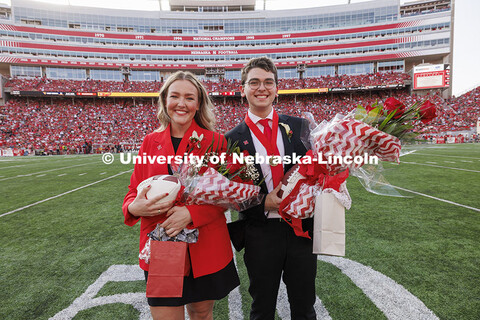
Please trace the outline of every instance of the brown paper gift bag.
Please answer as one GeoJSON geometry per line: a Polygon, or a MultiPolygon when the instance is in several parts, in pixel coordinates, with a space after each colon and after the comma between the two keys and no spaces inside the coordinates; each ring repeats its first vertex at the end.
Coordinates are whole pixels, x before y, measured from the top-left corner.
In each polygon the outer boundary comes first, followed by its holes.
{"type": "Polygon", "coordinates": [[[313,254],[319,254],[341,256],[345,256],[345,209],[332,193],[321,193],[316,196],[315,204],[314,219],[313,248],[313,254]]]}
{"type": "Polygon", "coordinates": [[[151,241],[151,252],[146,292],[146,297],[181,297],[183,293],[183,284],[184,276],[188,276],[190,272],[190,261],[188,251],[188,244],[184,242],[162,241],[151,241]]]}

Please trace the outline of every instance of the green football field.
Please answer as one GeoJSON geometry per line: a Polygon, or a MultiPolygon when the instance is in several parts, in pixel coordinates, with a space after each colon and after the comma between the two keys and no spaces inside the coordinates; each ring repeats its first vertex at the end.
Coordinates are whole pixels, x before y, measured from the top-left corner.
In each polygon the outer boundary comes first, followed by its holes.
{"type": "MultiPolygon", "coordinates": [[[[432,319],[473,320],[480,319],[480,144],[459,144],[455,145],[416,145],[404,147],[404,151],[416,151],[401,157],[402,164],[384,164],[385,178],[406,197],[379,196],[366,191],[355,177],[348,178],[348,186],[353,202],[352,208],[346,213],[346,257],[319,256],[316,282],[317,292],[316,309],[320,319],[432,319]]],[[[139,226],[129,227],[124,225],[121,207],[133,166],[121,164],[117,154],[112,165],[104,165],[100,155],[0,158],[0,319],[148,319],[148,311],[144,297],[145,283],[137,266],[139,226]]],[[[241,286],[215,305],[214,319],[247,319],[251,300],[247,292],[248,281],[241,252],[235,255],[241,286]]],[[[277,309],[277,319],[289,319],[288,306],[285,288],[281,285],[277,309]]]]}

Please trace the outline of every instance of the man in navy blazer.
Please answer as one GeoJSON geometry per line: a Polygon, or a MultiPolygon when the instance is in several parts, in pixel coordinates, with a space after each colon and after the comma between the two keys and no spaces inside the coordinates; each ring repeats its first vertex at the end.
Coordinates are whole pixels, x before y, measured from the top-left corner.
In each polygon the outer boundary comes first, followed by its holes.
{"type": "MultiPolygon", "coordinates": [[[[278,93],[278,79],[277,70],[272,60],[266,57],[251,59],[242,70],[242,96],[248,100],[249,107],[245,120],[226,134],[227,138],[237,142],[241,150],[247,150],[250,155],[257,155],[256,167],[260,174],[260,179],[265,179],[261,186],[262,193],[266,194],[261,204],[241,212],[238,220],[229,224],[230,235],[235,248],[239,251],[245,248],[244,259],[250,281],[249,292],[253,299],[251,308],[250,319],[273,320],[275,316],[276,302],[281,278],[286,284],[292,319],[317,319],[314,308],[315,298],[316,255],[312,254],[312,239],[296,236],[293,229],[277,214],[281,200],[277,194],[283,174],[291,168],[293,164],[277,164],[267,161],[275,156],[286,159],[295,155],[300,156],[306,153],[306,149],[300,138],[301,134],[308,126],[305,120],[285,115],[278,115],[272,105],[278,93]]],[[[303,229],[312,235],[313,223],[312,218],[302,220],[303,229]]]]}

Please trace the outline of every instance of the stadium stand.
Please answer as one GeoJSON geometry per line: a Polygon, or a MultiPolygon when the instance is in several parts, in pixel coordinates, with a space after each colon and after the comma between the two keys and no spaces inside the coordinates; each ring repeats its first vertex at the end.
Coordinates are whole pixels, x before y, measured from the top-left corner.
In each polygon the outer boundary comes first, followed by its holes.
{"type": "MultiPolygon", "coordinates": [[[[105,81],[83,80],[59,80],[43,78],[32,79],[18,78],[12,78],[7,81],[4,87],[13,91],[17,90],[28,91],[48,91],[71,92],[113,92],[117,91],[126,92],[159,92],[162,82],[152,81],[153,82],[141,81],[105,81]]],[[[350,75],[315,77],[300,79],[279,79],[279,89],[330,88],[340,87],[345,88],[364,86],[395,85],[404,85],[406,80],[411,80],[410,74],[402,73],[387,72],[361,75],[350,75]]],[[[210,92],[239,91],[240,80],[231,80],[223,79],[218,81],[206,80],[202,81],[210,92]]]]}
{"type": "MultiPolygon", "coordinates": [[[[138,147],[144,135],[156,129],[158,124],[155,118],[156,104],[150,99],[138,100],[134,106],[131,99],[116,99],[115,103],[110,99],[78,99],[50,98],[34,98],[14,97],[0,110],[3,118],[0,127],[0,148],[19,148],[38,151],[42,150],[50,154],[85,153],[87,141],[93,145],[92,152],[115,151],[115,146],[121,145],[125,149],[138,147]]],[[[471,130],[476,124],[476,120],[480,115],[480,87],[479,87],[457,98],[443,99],[439,94],[423,97],[412,95],[405,90],[395,90],[393,96],[408,105],[427,99],[439,107],[439,116],[430,124],[415,129],[423,133],[424,138],[430,135],[443,136],[448,132],[471,130]]],[[[329,120],[337,113],[345,114],[355,109],[358,104],[366,106],[378,101],[383,101],[390,96],[390,92],[379,92],[373,93],[296,95],[281,95],[276,105],[279,112],[297,116],[307,111],[313,113],[317,121],[329,120]]],[[[215,112],[217,119],[217,130],[223,134],[244,118],[247,105],[235,96],[223,99],[215,99],[215,112]]]]}
{"type": "Polygon", "coordinates": [[[439,107],[440,116],[427,126],[417,128],[424,138],[460,132],[476,139],[474,129],[479,113],[479,88],[475,89],[457,98],[451,96],[449,77],[451,60],[450,43],[453,26],[451,0],[417,1],[401,5],[397,0],[380,0],[329,7],[327,14],[323,8],[268,11],[256,9],[254,0],[209,1],[207,6],[179,6],[170,0],[171,11],[152,12],[83,7],[42,3],[30,0],[12,0],[11,4],[0,7],[0,71],[3,75],[0,102],[0,147],[34,150],[50,153],[83,153],[136,148],[145,134],[158,127],[155,118],[156,98],[164,80],[177,69],[188,69],[204,81],[215,103],[219,132],[226,132],[244,117],[246,105],[239,92],[240,69],[250,58],[267,55],[275,61],[279,71],[279,97],[276,107],[282,112],[299,116],[306,111],[312,112],[318,120],[329,119],[338,112],[347,113],[359,104],[366,105],[393,96],[409,105],[428,98],[439,107]]]}

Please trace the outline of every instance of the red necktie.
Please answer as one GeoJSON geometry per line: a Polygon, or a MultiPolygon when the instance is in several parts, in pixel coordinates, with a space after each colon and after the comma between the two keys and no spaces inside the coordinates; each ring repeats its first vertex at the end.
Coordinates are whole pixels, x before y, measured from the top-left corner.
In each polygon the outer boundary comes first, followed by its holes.
{"type": "MultiPolygon", "coordinates": [[[[278,165],[269,167],[271,168],[273,184],[274,189],[281,181],[283,177],[283,168],[282,164],[278,164],[278,165]]],[[[263,134],[264,134],[267,140],[271,145],[276,146],[276,141],[272,141],[272,130],[269,124],[269,119],[262,119],[258,121],[264,128],[263,134]]]]}
{"type": "Polygon", "coordinates": [[[269,124],[269,119],[262,119],[258,121],[264,128],[264,129],[263,133],[269,142],[272,143],[272,130],[269,124]]]}

